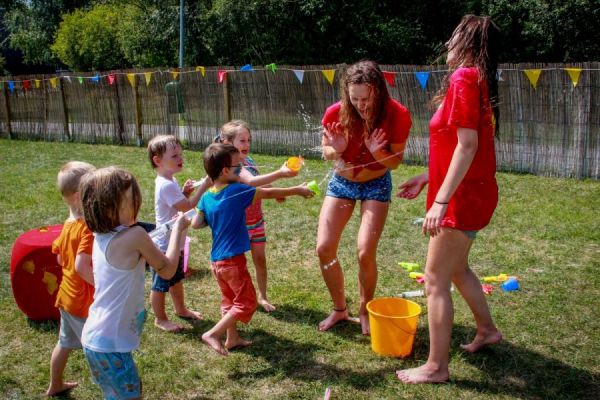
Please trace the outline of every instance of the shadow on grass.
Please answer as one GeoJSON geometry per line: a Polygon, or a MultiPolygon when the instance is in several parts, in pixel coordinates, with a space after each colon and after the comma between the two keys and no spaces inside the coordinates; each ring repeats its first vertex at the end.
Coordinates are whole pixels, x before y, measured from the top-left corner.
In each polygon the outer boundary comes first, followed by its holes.
{"type": "Polygon", "coordinates": [[[28,318],[27,317],[27,322],[30,328],[39,332],[50,332],[54,331],[58,332],[59,326],[59,321],[50,320],[40,321],[35,321],[28,318]]]}
{"type": "Polygon", "coordinates": [[[262,330],[253,330],[252,335],[253,345],[239,351],[259,359],[264,359],[270,366],[261,370],[244,372],[237,371],[229,376],[230,379],[262,379],[282,375],[288,378],[310,382],[326,380],[333,384],[341,384],[350,386],[358,390],[366,390],[383,385],[387,377],[391,372],[388,366],[367,372],[341,368],[318,361],[319,355],[325,348],[313,343],[301,343],[283,338],[262,330]]]}
{"type": "MultiPolygon", "coordinates": [[[[514,344],[506,339],[499,344],[485,349],[475,354],[465,354],[463,359],[482,372],[483,378],[479,380],[457,379],[452,379],[451,383],[462,389],[492,394],[497,394],[526,399],[565,399],[569,398],[578,399],[589,399],[596,398],[600,392],[600,374],[596,374],[586,370],[568,365],[564,362],[514,344]]],[[[472,327],[458,326],[453,327],[453,336],[452,351],[459,351],[459,344],[468,342],[475,336],[475,331],[472,327]]]]}
{"type": "MultiPolygon", "coordinates": [[[[318,329],[318,325],[323,319],[327,318],[328,314],[309,308],[300,308],[288,305],[278,305],[276,311],[268,314],[270,316],[278,320],[289,323],[300,324],[314,327],[316,332],[318,329]]],[[[369,338],[361,334],[361,328],[359,323],[348,321],[342,321],[325,332],[320,332],[323,334],[332,334],[348,340],[357,340],[359,341],[364,339],[369,340],[369,338]]]]}

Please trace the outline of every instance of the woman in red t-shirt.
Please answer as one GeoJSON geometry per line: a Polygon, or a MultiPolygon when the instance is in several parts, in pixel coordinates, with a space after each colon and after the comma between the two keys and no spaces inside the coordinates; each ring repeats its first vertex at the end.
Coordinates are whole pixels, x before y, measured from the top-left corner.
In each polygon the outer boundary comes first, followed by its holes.
{"type": "Polygon", "coordinates": [[[338,160],[334,175],[329,183],[327,193],[320,214],[317,241],[317,248],[322,274],[332,298],[333,309],[329,316],[319,324],[319,330],[326,331],[340,321],[349,319],[344,290],[344,276],[336,254],[342,233],[353,212],[356,202],[360,201],[360,225],[357,242],[358,250],[360,301],[359,318],[363,335],[371,334],[366,305],[374,296],[377,279],[376,252],[390,204],[392,187],[390,170],[397,168],[401,161],[411,124],[411,120],[408,110],[398,102],[390,98],[383,73],[374,61],[362,61],[348,67],[341,83],[342,100],[326,109],[322,122],[324,128],[322,145],[324,159],[338,160]]]}
{"type": "Polygon", "coordinates": [[[453,315],[453,307],[450,292],[451,282],[455,285],[474,314],[477,329],[474,341],[460,347],[469,352],[474,352],[485,346],[499,342],[503,338],[493,322],[479,279],[468,266],[468,255],[477,231],[485,227],[490,221],[498,200],[498,191],[495,178],[495,162],[494,135],[498,128],[498,111],[497,58],[500,33],[496,25],[487,17],[467,15],[461,21],[447,44],[447,62],[450,72],[433,104],[440,105],[430,122],[430,156],[429,171],[400,185],[399,197],[414,199],[428,182],[427,213],[423,223],[423,233],[430,235],[425,272],[430,336],[430,349],[427,363],[417,368],[397,371],[398,378],[406,383],[429,383],[446,381],[449,377],[448,365],[453,315]]]}

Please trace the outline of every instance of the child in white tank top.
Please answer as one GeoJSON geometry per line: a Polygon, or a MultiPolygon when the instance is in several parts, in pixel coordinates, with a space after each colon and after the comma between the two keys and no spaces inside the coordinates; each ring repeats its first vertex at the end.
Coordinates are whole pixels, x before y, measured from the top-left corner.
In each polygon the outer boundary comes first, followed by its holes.
{"type": "Polygon", "coordinates": [[[141,203],[141,195],[136,179],[128,172],[111,166],[88,173],[83,177],[80,187],[83,208],[86,224],[94,232],[95,238],[92,256],[94,268],[95,294],[82,335],[82,344],[94,380],[101,388],[105,398],[141,398],[141,382],[131,352],[139,347],[140,336],[146,316],[144,305],[144,271],[146,262],[155,269],[160,276],[169,279],[177,269],[183,233],[191,222],[181,215],[175,222],[166,255],[158,249],[144,229],[136,225],[136,219],[141,203]]]}

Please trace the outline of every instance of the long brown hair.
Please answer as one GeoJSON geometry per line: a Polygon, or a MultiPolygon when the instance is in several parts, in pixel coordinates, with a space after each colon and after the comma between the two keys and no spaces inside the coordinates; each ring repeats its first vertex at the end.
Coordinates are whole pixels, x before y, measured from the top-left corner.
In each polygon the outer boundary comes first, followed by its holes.
{"type": "Polygon", "coordinates": [[[487,16],[465,15],[455,29],[447,43],[447,51],[453,51],[454,57],[449,64],[450,70],[443,80],[441,88],[432,100],[432,105],[436,106],[441,103],[447,92],[451,75],[459,66],[476,66],[479,72],[479,80],[487,83],[489,99],[495,121],[495,134],[498,135],[499,127],[498,86],[497,75],[498,57],[501,38],[500,28],[487,16]]]}
{"type": "Polygon", "coordinates": [[[385,78],[380,68],[376,62],[368,60],[362,60],[348,67],[340,84],[341,94],[341,107],[339,116],[346,138],[348,138],[351,131],[358,126],[364,126],[363,132],[363,136],[367,137],[383,118],[384,111],[384,107],[390,96],[386,84],[385,78]],[[374,100],[371,114],[363,124],[363,120],[358,112],[350,101],[349,88],[350,84],[365,84],[371,88],[374,100]]]}
{"type": "Polygon", "coordinates": [[[119,168],[111,166],[112,167],[103,168],[90,172],[83,176],[80,186],[81,197],[85,220],[90,230],[100,233],[107,233],[113,230],[120,225],[119,209],[128,189],[132,188],[132,203],[134,218],[136,218],[142,201],[140,189],[134,176],[129,172],[119,168]]]}

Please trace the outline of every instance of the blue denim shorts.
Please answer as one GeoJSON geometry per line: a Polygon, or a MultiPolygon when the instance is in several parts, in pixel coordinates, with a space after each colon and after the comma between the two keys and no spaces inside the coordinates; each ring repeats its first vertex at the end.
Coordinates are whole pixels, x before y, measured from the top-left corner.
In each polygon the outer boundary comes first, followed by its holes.
{"type": "Polygon", "coordinates": [[[168,280],[161,278],[156,271],[152,268],[152,285],[151,290],[165,293],[169,291],[170,288],[184,279],[183,262],[184,257],[183,252],[181,252],[176,272],[172,278],[168,280]]]}
{"type": "Polygon", "coordinates": [[[326,195],[332,197],[343,199],[358,200],[374,200],[382,202],[391,202],[392,182],[391,174],[388,170],[385,174],[378,178],[365,182],[354,182],[346,179],[336,174],[334,174],[328,185],[327,191],[326,195]]]}
{"type": "Polygon", "coordinates": [[[89,365],[93,382],[100,386],[105,399],[115,400],[126,399],[141,398],[141,381],[131,353],[104,353],[96,352],[84,347],[84,353],[89,365]]]}

